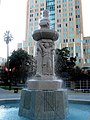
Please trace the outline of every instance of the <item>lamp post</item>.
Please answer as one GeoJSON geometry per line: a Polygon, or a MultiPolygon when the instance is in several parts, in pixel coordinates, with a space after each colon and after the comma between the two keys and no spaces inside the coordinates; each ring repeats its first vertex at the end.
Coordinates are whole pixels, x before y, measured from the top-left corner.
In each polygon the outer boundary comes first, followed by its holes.
{"type": "Polygon", "coordinates": [[[10,35],[10,31],[6,31],[6,33],[4,33],[4,41],[6,42],[7,46],[7,59],[8,61],[9,53],[9,43],[13,38],[11,34],[10,35]]]}
{"type": "Polygon", "coordinates": [[[11,31],[6,31],[4,34],[4,41],[6,42],[7,46],[7,61],[8,73],[8,78],[9,84],[10,82],[9,88],[11,91],[11,80],[9,80],[9,58],[8,60],[9,54],[9,43],[13,38],[10,32],[11,31]]]}

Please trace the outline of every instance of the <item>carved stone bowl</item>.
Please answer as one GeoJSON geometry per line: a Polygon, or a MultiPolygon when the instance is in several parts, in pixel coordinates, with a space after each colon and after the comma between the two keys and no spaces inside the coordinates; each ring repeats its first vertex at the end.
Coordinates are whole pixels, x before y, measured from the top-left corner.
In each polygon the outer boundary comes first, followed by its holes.
{"type": "Polygon", "coordinates": [[[56,31],[49,29],[47,29],[43,28],[45,29],[41,29],[34,31],[34,32],[32,36],[35,41],[38,41],[42,39],[51,39],[52,41],[56,41],[58,38],[58,33],[56,31]]]}

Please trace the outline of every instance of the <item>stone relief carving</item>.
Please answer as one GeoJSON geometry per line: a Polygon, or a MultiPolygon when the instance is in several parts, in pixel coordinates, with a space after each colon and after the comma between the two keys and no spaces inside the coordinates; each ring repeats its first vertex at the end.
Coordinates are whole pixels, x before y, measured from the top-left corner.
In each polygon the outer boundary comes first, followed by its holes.
{"type": "Polygon", "coordinates": [[[39,44],[41,48],[42,53],[41,51],[42,55],[42,74],[45,75],[52,75],[53,73],[52,63],[53,55],[52,57],[53,54],[52,53],[54,49],[53,46],[53,41],[51,40],[42,40],[39,44]]]}

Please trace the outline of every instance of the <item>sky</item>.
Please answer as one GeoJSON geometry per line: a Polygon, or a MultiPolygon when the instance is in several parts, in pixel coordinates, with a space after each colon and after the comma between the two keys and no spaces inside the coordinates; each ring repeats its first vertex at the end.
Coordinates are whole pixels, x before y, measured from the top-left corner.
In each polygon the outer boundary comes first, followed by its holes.
{"type": "MultiPolygon", "coordinates": [[[[2,57],[6,58],[7,56],[7,47],[3,37],[5,32],[8,31],[10,31],[13,37],[13,39],[10,43],[9,41],[9,53],[10,51],[9,55],[10,55],[12,51],[17,49],[17,44],[25,40],[25,36],[26,22],[26,6],[27,0],[0,0],[0,57],[2,57]]],[[[90,10],[90,0],[82,0],[82,4],[83,20],[84,36],[90,36],[90,12],[89,14],[90,10]]]]}

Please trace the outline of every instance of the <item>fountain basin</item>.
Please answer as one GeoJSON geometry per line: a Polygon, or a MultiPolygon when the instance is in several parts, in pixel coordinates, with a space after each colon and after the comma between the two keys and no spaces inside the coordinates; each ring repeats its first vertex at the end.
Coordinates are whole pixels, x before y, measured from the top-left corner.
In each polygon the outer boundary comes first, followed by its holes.
{"type": "MultiPolygon", "coordinates": [[[[70,100],[68,106],[69,104],[69,109],[68,116],[64,119],[67,120],[89,120],[90,118],[90,102],[87,103],[86,101],[82,102],[78,101],[74,102],[76,101],[72,102],[70,100]]],[[[23,117],[18,116],[18,113],[20,101],[18,100],[19,101],[15,100],[14,101],[12,100],[8,100],[10,101],[2,100],[4,101],[0,101],[0,120],[30,120],[30,119],[23,117]]]]}

